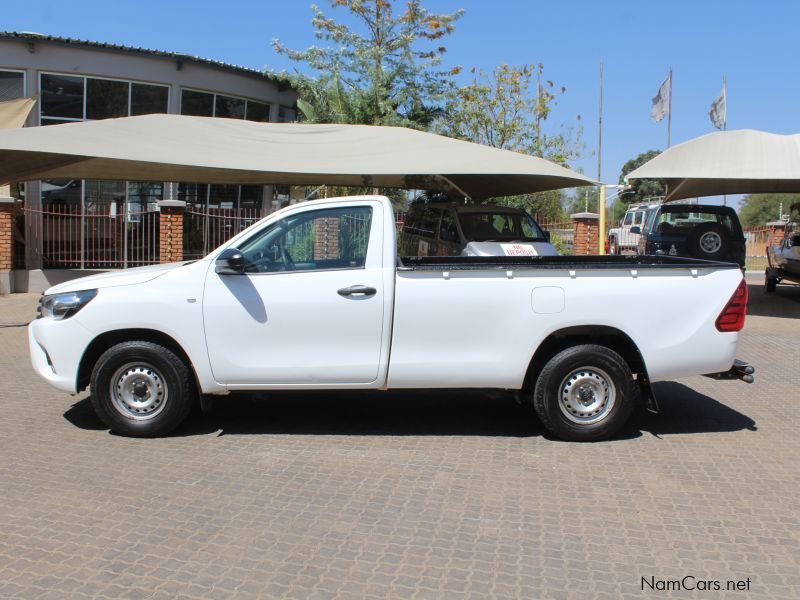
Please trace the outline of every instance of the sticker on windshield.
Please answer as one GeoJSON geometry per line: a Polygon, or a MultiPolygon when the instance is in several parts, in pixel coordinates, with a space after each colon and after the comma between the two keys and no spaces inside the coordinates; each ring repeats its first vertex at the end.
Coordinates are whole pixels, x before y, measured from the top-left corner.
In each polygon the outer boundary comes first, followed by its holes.
{"type": "Polygon", "coordinates": [[[501,248],[506,256],[538,256],[535,250],[531,245],[515,244],[501,244],[501,248]]]}

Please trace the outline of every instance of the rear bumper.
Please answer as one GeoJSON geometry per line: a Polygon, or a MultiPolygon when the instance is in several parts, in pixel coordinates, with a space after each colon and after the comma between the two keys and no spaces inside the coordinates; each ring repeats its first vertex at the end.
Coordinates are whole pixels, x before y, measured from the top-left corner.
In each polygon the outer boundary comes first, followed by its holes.
{"type": "Polygon", "coordinates": [[[746,362],[736,358],[733,365],[728,371],[706,374],[703,376],[719,380],[741,380],[747,383],[753,383],[755,379],[755,367],[746,362]]]}

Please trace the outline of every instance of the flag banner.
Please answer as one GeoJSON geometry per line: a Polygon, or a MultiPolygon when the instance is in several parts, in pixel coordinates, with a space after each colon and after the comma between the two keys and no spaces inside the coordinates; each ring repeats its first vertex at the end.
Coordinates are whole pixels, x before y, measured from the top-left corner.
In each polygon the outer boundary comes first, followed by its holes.
{"type": "Polygon", "coordinates": [[[656,96],[652,100],[652,104],[650,116],[654,122],[660,122],[667,114],[669,110],[669,103],[671,91],[671,78],[668,76],[661,85],[656,96]]]}
{"type": "Polygon", "coordinates": [[[725,128],[727,121],[726,87],[724,86],[718,97],[712,102],[710,111],[709,112],[709,116],[716,129],[721,129],[725,128]]]}

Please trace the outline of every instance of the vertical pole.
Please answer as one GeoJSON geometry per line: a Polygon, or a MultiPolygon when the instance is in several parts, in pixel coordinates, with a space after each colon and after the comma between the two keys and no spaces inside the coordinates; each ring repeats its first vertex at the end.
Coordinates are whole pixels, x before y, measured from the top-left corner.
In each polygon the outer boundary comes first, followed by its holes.
{"type": "Polygon", "coordinates": [[[606,186],[601,184],[599,187],[600,194],[599,195],[599,219],[598,242],[598,255],[605,255],[606,222],[606,186]]]}
{"type": "Polygon", "coordinates": [[[672,69],[670,66],[669,75],[669,87],[668,113],[667,136],[667,148],[671,147],[670,146],[671,121],[672,105],[673,81],[672,69]]]}
{"type": "Polygon", "coordinates": [[[600,60],[599,75],[599,102],[598,125],[598,138],[597,173],[597,181],[601,182],[601,165],[602,143],[602,123],[603,101],[603,62],[600,60]]]}
{"type": "MultiPolygon", "coordinates": [[[[726,131],[727,127],[727,102],[726,79],[726,75],[723,75],[723,97],[725,105],[725,119],[723,122],[723,131],[726,131]]],[[[727,206],[727,195],[723,195],[723,206],[727,206]]]]}

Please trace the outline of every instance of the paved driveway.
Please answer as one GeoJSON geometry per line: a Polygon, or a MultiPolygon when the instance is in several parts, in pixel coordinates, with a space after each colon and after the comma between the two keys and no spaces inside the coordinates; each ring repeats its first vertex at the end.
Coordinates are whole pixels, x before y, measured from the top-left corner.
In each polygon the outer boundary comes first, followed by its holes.
{"type": "Polygon", "coordinates": [[[0,597],[225,598],[231,597],[328,598],[472,597],[533,598],[641,597],[692,597],[746,597],[714,591],[664,592],[678,580],[702,588],[701,580],[736,581],[754,597],[800,598],[800,417],[800,287],[767,301],[756,291],[740,354],[758,365],[756,385],[696,378],[658,385],[662,415],[641,415],[618,441],[575,445],[547,439],[531,411],[505,396],[491,397],[475,393],[365,394],[283,394],[265,398],[223,400],[212,417],[196,416],[172,437],[148,441],[110,436],[92,413],[85,394],[72,399],[47,387],[29,368],[24,323],[34,315],[35,296],[0,297],[0,597]]]}

